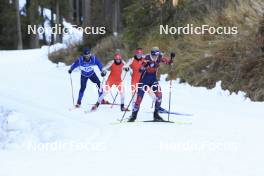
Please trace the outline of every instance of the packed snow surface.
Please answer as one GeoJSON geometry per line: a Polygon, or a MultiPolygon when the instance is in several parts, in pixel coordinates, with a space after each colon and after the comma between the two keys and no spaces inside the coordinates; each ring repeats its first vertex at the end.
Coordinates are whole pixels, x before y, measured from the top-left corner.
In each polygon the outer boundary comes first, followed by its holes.
{"type": "MultiPolygon", "coordinates": [[[[177,175],[198,176],[260,176],[264,175],[263,165],[264,161],[263,153],[264,145],[263,137],[264,131],[264,104],[252,102],[244,97],[244,93],[234,94],[222,90],[219,82],[214,89],[198,88],[185,84],[179,84],[178,81],[173,81],[172,94],[172,110],[181,113],[190,114],[190,116],[179,116],[171,115],[170,119],[175,122],[174,124],[164,123],[137,123],[131,124],[125,123],[121,124],[116,120],[123,116],[119,106],[100,106],[96,112],[90,113],[85,113],[97,99],[97,93],[93,84],[89,81],[81,109],[69,111],[72,106],[72,100],[69,74],[66,71],[70,68],[62,64],[52,64],[47,57],[47,46],[41,49],[20,51],[0,51],[0,176],[70,176],[75,175],[82,176],[104,176],[108,175],[123,176],[147,175],[156,176],[160,175],[173,176],[177,175]]],[[[139,121],[152,119],[151,99],[146,95],[143,101],[138,117],[139,121]]],[[[77,70],[72,73],[75,101],[78,94],[80,77],[80,72],[77,70]]],[[[164,91],[162,107],[168,108],[168,93],[164,91]]],[[[160,83],[164,90],[168,89],[170,83],[165,81],[163,77],[160,83]]],[[[126,93],[126,105],[132,94],[126,93]]],[[[125,84],[129,84],[130,77],[126,78],[125,84]]],[[[112,97],[108,95],[107,99],[112,102],[112,97]]],[[[167,115],[162,114],[163,118],[167,119],[167,115]]],[[[130,116],[130,111],[126,116],[130,116]]]]}

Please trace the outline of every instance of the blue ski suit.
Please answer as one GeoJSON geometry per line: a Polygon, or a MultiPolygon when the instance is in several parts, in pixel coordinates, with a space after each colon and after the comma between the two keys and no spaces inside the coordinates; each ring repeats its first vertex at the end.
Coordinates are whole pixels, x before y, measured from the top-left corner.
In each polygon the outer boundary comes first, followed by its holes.
{"type": "Polygon", "coordinates": [[[88,79],[89,79],[94,83],[96,84],[98,89],[98,94],[100,98],[101,94],[102,96],[101,83],[99,79],[94,71],[94,66],[98,66],[98,67],[101,72],[103,67],[102,65],[98,58],[94,55],[92,55],[87,62],[84,58],[84,56],[80,56],[71,66],[70,70],[72,71],[76,68],[77,68],[78,66],[81,71],[81,87],[80,87],[78,99],[77,104],[79,104],[80,105],[85,91],[88,79]]]}

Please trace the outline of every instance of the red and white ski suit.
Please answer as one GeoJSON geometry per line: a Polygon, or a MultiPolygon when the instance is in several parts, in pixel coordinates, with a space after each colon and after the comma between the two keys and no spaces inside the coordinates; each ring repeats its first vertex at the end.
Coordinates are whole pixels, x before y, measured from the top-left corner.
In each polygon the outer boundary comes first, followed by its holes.
{"type": "Polygon", "coordinates": [[[104,95],[102,97],[103,99],[106,95],[106,94],[110,92],[112,87],[115,86],[118,88],[118,92],[120,93],[121,103],[122,104],[124,104],[124,88],[123,84],[122,79],[123,68],[126,63],[122,60],[123,61],[119,64],[116,64],[114,60],[108,62],[106,66],[102,69],[105,71],[110,71],[110,73],[107,80],[105,85],[104,86],[104,95]]]}

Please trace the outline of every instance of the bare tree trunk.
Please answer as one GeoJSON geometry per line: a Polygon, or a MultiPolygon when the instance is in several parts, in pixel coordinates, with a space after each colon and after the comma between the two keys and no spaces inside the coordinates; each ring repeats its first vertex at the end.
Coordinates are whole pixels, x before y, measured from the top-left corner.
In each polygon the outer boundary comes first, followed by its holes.
{"type": "Polygon", "coordinates": [[[23,43],[22,39],[21,24],[20,15],[19,10],[20,12],[19,5],[19,0],[16,0],[15,2],[16,8],[17,24],[17,30],[18,38],[17,49],[19,50],[23,49],[23,43]]]}
{"type": "MultiPolygon", "coordinates": [[[[59,27],[60,23],[60,5],[59,0],[57,0],[55,1],[56,11],[56,17],[55,22],[57,26],[57,29],[59,27]]],[[[60,34],[58,33],[57,32],[55,40],[57,44],[58,43],[60,42],[60,34]]]]}
{"type": "MultiPolygon", "coordinates": [[[[54,9],[52,1],[51,3],[51,19],[50,24],[51,22],[51,27],[54,27],[54,9]]],[[[54,43],[54,35],[55,34],[51,33],[51,40],[50,44],[53,45],[54,43]]]]}
{"type": "Polygon", "coordinates": [[[80,25],[80,4],[79,0],[75,0],[76,10],[76,24],[79,25],[80,25]]]}
{"type": "MultiPolygon", "coordinates": [[[[30,2],[29,13],[28,11],[29,15],[29,20],[31,25],[36,25],[36,23],[38,15],[38,0],[34,0],[34,1],[31,0],[30,2]]],[[[30,37],[30,48],[39,48],[39,39],[38,34],[31,34],[30,37]]]]}
{"type": "Polygon", "coordinates": [[[68,18],[69,22],[71,22],[72,23],[74,19],[73,14],[74,16],[74,14],[73,10],[74,12],[73,4],[73,0],[68,0],[69,5],[68,18]]]}
{"type": "MultiPolygon", "coordinates": [[[[83,24],[82,24],[84,28],[90,26],[91,26],[91,9],[92,11],[91,6],[91,0],[82,0],[83,9],[82,7],[83,13],[82,11],[83,19],[83,24]]],[[[84,33],[83,36],[83,40],[84,44],[87,44],[88,42],[88,37],[89,37],[88,35],[84,33]]]]}
{"type": "Polygon", "coordinates": [[[120,0],[115,0],[114,5],[114,13],[112,22],[113,22],[112,28],[114,35],[117,35],[119,31],[120,27],[120,0]]]}
{"type": "MultiPolygon", "coordinates": [[[[42,27],[45,28],[45,24],[44,26],[45,21],[44,12],[44,8],[42,4],[41,6],[41,15],[43,19],[42,22],[42,27]]],[[[42,35],[43,40],[43,44],[46,45],[47,43],[45,31],[45,29],[42,35]]]]}
{"type": "Polygon", "coordinates": [[[91,12],[92,8],[91,10],[91,0],[83,0],[82,5],[83,3],[83,10],[82,8],[83,12],[83,27],[85,27],[91,25],[91,14],[92,16],[91,12]]]}
{"type": "MultiPolygon", "coordinates": [[[[61,14],[59,17],[59,22],[62,26],[63,29],[63,18],[61,14]]],[[[63,42],[63,31],[59,36],[60,43],[61,42],[63,42]]]]}
{"type": "Polygon", "coordinates": [[[114,24],[112,24],[113,8],[113,0],[103,0],[103,13],[105,25],[108,30],[108,31],[112,30],[112,25],[114,24]]]}

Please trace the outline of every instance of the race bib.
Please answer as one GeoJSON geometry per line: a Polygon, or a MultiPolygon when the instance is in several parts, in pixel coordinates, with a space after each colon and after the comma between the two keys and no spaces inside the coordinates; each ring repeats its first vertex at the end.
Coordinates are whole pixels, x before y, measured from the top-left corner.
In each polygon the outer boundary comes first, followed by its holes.
{"type": "Polygon", "coordinates": [[[90,72],[94,70],[93,67],[89,66],[87,67],[81,66],[80,69],[85,72],[90,72]]]}

